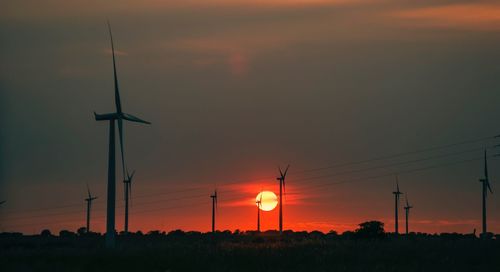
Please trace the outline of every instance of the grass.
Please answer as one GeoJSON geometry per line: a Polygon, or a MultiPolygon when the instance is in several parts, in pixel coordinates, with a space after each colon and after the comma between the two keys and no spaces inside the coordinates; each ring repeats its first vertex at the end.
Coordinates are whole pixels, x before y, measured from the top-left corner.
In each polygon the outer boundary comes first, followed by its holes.
{"type": "Polygon", "coordinates": [[[453,237],[418,235],[407,237],[376,239],[357,239],[334,235],[324,235],[301,233],[288,233],[282,236],[272,233],[243,233],[239,234],[219,233],[215,236],[209,234],[177,232],[166,235],[159,234],[118,236],[116,250],[107,250],[103,248],[104,240],[103,236],[70,236],[66,237],[48,236],[22,236],[0,235],[0,271],[163,271],[330,271],[468,271],[500,271],[500,240],[483,240],[462,236],[453,237]]]}

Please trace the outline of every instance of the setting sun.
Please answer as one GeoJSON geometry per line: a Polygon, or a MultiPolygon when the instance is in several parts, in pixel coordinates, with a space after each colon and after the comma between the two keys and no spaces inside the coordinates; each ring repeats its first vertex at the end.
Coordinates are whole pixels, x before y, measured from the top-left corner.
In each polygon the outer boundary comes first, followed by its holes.
{"type": "Polygon", "coordinates": [[[258,205],[262,211],[270,211],[274,209],[277,205],[278,204],[278,200],[277,195],[270,191],[262,191],[257,195],[256,200],[256,205],[258,205]],[[259,200],[260,202],[260,207],[259,204],[259,200]]]}

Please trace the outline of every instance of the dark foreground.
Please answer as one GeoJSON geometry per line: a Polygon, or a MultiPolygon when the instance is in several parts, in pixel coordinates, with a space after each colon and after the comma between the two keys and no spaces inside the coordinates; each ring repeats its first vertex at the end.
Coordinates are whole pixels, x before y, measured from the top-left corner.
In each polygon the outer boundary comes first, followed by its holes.
{"type": "Polygon", "coordinates": [[[272,233],[257,234],[253,233],[237,234],[219,233],[215,236],[209,234],[174,232],[167,235],[156,233],[145,235],[136,234],[118,237],[117,249],[112,251],[103,249],[104,237],[96,235],[86,236],[66,235],[62,237],[54,236],[17,236],[0,234],[0,270],[5,271],[181,271],[369,271],[500,271],[500,240],[482,240],[466,236],[454,235],[442,236],[412,235],[408,237],[362,238],[314,233],[288,233],[282,236],[272,233]]]}

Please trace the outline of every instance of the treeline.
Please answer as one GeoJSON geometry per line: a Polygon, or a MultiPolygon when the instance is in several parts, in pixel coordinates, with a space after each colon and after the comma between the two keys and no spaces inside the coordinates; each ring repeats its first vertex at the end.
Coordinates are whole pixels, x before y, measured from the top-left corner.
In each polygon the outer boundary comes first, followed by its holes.
{"type": "MultiPolygon", "coordinates": [[[[156,230],[152,230],[145,233],[141,231],[125,233],[123,232],[118,233],[119,237],[128,239],[144,237],[159,238],[186,238],[203,239],[207,238],[211,239],[215,237],[222,239],[235,239],[247,237],[265,239],[281,238],[281,240],[286,239],[350,239],[388,239],[400,237],[405,237],[413,239],[424,238],[433,239],[431,238],[454,239],[474,239],[479,238],[475,233],[466,234],[458,233],[448,233],[432,234],[417,232],[412,232],[407,235],[385,232],[383,223],[379,221],[369,221],[360,224],[356,230],[339,233],[333,230],[326,233],[319,231],[299,231],[285,230],[282,236],[277,230],[270,230],[261,232],[253,231],[244,231],[236,230],[232,232],[228,230],[204,233],[197,231],[184,231],[179,229],[168,232],[156,230]]],[[[75,232],[67,230],[61,230],[58,234],[52,233],[49,229],[45,229],[38,235],[30,235],[28,236],[71,238],[82,237],[103,237],[103,234],[96,232],[87,232],[84,226],[75,232]]],[[[6,232],[0,233],[0,237],[7,238],[25,237],[27,236],[17,232],[6,232]]],[[[487,233],[487,235],[480,237],[483,238],[500,240],[500,234],[487,233]]]]}

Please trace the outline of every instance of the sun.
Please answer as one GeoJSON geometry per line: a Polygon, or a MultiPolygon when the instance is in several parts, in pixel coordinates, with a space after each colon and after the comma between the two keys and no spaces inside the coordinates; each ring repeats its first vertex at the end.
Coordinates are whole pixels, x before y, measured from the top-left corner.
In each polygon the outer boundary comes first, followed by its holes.
{"type": "Polygon", "coordinates": [[[277,195],[270,191],[262,191],[257,195],[256,200],[256,204],[261,210],[266,211],[270,211],[274,209],[277,205],[278,204],[278,200],[277,195]],[[260,206],[259,206],[258,202],[261,201],[260,206]]]}

